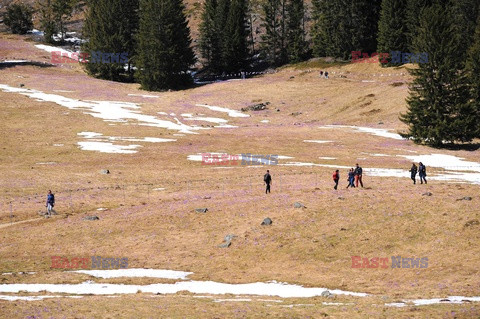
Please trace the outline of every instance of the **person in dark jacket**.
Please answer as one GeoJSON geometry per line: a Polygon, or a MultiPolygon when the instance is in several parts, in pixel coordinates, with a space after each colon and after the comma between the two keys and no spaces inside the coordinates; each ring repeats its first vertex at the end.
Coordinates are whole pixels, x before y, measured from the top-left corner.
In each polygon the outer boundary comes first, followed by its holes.
{"type": "Polygon", "coordinates": [[[351,168],[348,173],[348,180],[347,178],[348,183],[347,188],[351,187],[354,188],[355,188],[354,182],[355,180],[355,175],[354,170],[355,169],[351,168]]]}
{"type": "Polygon", "coordinates": [[[264,181],[266,184],[266,194],[269,193],[270,193],[270,186],[272,182],[272,180],[271,176],[269,172],[269,170],[267,170],[267,172],[264,176],[264,181]]]}
{"type": "Polygon", "coordinates": [[[335,183],[334,189],[337,190],[340,177],[339,170],[336,170],[333,175],[333,180],[335,183]]]}
{"type": "Polygon", "coordinates": [[[51,216],[52,211],[55,204],[55,202],[54,193],[53,195],[50,189],[48,192],[46,204],[47,210],[47,216],[51,216]]]}
{"type": "Polygon", "coordinates": [[[426,175],[427,177],[426,171],[426,167],[421,161],[419,164],[419,175],[421,183],[422,184],[423,184],[423,180],[427,185],[426,175]]]}
{"type": "Polygon", "coordinates": [[[418,170],[416,165],[414,164],[416,163],[412,163],[412,166],[410,170],[411,175],[411,179],[412,179],[414,184],[416,184],[416,178],[417,172],[418,170]]]}
{"type": "Polygon", "coordinates": [[[364,187],[363,184],[362,180],[363,170],[359,165],[357,162],[356,167],[354,172],[355,176],[355,185],[358,189],[358,186],[359,182],[362,188],[364,187]]]}

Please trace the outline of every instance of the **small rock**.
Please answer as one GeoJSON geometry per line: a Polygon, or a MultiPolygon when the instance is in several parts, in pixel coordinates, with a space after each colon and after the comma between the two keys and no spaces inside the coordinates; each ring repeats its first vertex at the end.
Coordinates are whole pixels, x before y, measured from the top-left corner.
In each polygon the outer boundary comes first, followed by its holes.
{"type": "Polygon", "coordinates": [[[377,125],[383,125],[385,123],[381,121],[377,123],[379,124],[377,125]]]}
{"type": "Polygon", "coordinates": [[[347,229],[342,227],[340,230],[342,231],[346,231],[347,229]]]}
{"type": "Polygon", "coordinates": [[[330,297],[332,294],[327,290],[321,293],[322,298],[323,297],[330,297]]]}
{"type": "Polygon", "coordinates": [[[471,201],[472,199],[472,197],[467,197],[469,196],[465,197],[462,198],[456,200],[458,201],[465,200],[467,201],[471,201]]]}
{"type": "Polygon", "coordinates": [[[295,202],[294,204],[294,208],[305,208],[307,207],[302,204],[303,203],[297,202],[295,202]]]}
{"type": "Polygon", "coordinates": [[[275,110],[278,112],[280,112],[280,109],[275,110]]]}
{"type": "Polygon", "coordinates": [[[229,242],[227,242],[223,243],[218,246],[220,248],[228,248],[231,244],[230,240],[229,242]]]}
{"type": "Polygon", "coordinates": [[[261,224],[262,225],[272,225],[273,221],[269,218],[267,218],[269,217],[265,218],[261,224]]]}
{"type": "Polygon", "coordinates": [[[466,225],[463,226],[468,227],[473,226],[480,225],[480,221],[477,219],[473,219],[475,220],[471,220],[464,224],[466,225]]]}
{"type": "Polygon", "coordinates": [[[208,208],[198,208],[194,210],[196,211],[194,212],[201,213],[206,213],[208,210],[208,208]]]}
{"type": "Polygon", "coordinates": [[[340,200],[345,200],[345,198],[340,196],[340,197],[337,198],[340,200]]]}
{"type": "Polygon", "coordinates": [[[427,193],[422,194],[422,196],[430,196],[434,195],[430,192],[425,192],[427,193]]]}
{"type": "Polygon", "coordinates": [[[304,113],[300,112],[294,112],[290,114],[293,116],[298,116],[304,113]]]}
{"type": "Polygon", "coordinates": [[[204,196],[203,199],[211,199],[211,196],[204,196]]]}
{"type": "Polygon", "coordinates": [[[291,75],[290,79],[294,79],[296,77],[292,76],[291,75]]]}
{"type": "Polygon", "coordinates": [[[99,220],[99,217],[97,216],[87,216],[82,219],[87,220],[95,221],[93,220],[99,220]]]}
{"type": "Polygon", "coordinates": [[[233,239],[237,237],[237,236],[233,234],[229,234],[225,236],[224,241],[229,242],[233,240],[233,239]]]}
{"type": "Polygon", "coordinates": [[[266,103],[261,103],[248,106],[249,107],[241,108],[242,113],[243,112],[252,111],[260,111],[268,109],[267,106],[271,103],[269,102],[264,102],[266,103]]]}
{"type": "Polygon", "coordinates": [[[110,174],[110,171],[107,169],[103,169],[99,172],[102,174],[110,174]]]}
{"type": "Polygon", "coordinates": [[[26,85],[23,84],[18,85],[22,88],[26,85]]]}

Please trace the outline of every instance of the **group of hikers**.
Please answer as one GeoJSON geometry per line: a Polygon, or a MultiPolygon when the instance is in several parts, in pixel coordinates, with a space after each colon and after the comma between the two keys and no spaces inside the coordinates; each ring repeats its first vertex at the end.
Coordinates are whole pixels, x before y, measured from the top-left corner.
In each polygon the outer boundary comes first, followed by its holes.
{"type": "Polygon", "coordinates": [[[410,170],[411,175],[411,179],[412,179],[414,184],[416,184],[416,178],[417,172],[418,172],[420,179],[422,185],[424,181],[426,185],[427,184],[426,175],[427,177],[426,170],[426,166],[421,162],[419,162],[419,164],[418,169],[415,163],[412,163],[412,166],[410,170]]]}
{"type": "MultiPolygon", "coordinates": [[[[348,172],[348,179],[347,177],[348,184],[346,188],[352,187],[353,188],[359,188],[359,183],[362,188],[364,187],[362,179],[363,171],[362,167],[357,163],[355,168],[351,168],[348,172]]],[[[420,178],[421,184],[427,184],[426,175],[426,166],[420,161],[418,168],[414,162],[410,170],[411,174],[411,178],[416,185],[416,176],[418,172],[420,178]]],[[[272,183],[272,178],[268,169],[264,177],[264,181],[266,185],[266,194],[270,192],[270,187],[272,183]]],[[[340,173],[338,169],[333,173],[333,180],[335,184],[333,189],[337,190],[340,179],[340,173]]]]}
{"type": "MultiPolygon", "coordinates": [[[[362,167],[360,167],[358,163],[357,163],[355,168],[351,168],[348,172],[348,179],[347,177],[348,184],[346,188],[352,187],[353,188],[357,187],[358,189],[359,183],[362,188],[364,188],[362,179],[363,171],[362,167]]],[[[333,175],[333,180],[335,184],[334,189],[337,190],[339,181],[340,179],[340,175],[339,170],[336,170],[333,175]]]]}
{"type": "Polygon", "coordinates": [[[327,71],[323,72],[325,71],[320,71],[319,76],[321,77],[319,78],[325,77],[327,80],[329,77],[329,72],[327,71]]]}

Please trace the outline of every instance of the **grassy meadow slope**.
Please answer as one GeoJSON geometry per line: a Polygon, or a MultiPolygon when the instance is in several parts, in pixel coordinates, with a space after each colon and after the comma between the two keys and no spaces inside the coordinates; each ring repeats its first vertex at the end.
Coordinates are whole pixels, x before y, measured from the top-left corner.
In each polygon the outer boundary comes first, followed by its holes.
{"type": "MultiPolygon", "coordinates": [[[[282,69],[278,72],[240,81],[219,82],[179,92],[141,92],[136,84],[123,84],[90,78],[75,64],[51,67],[19,66],[0,69],[0,84],[86,101],[118,101],[138,103],[142,114],[205,127],[196,134],[178,135],[178,131],[140,125],[136,122],[114,123],[50,102],[42,102],[24,95],[0,90],[1,145],[0,284],[27,283],[80,283],[93,278],[50,269],[50,255],[128,257],[130,268],[159,268],[193,272],[191,279],[235,283],[265,282],[273,280],[311,287],[324,287],[373,294],[365,298],[343,296],[288,299],[251,297],[251,302],[228,301],[214,302],[212,298],[196,298],[188,292],[165,296],[141,293],[112,298],[91,295],[80,299],[65,298],[37,301],[0,301],[0,317],[20,318],[38,313],[71,318],[158,317],[185,318],[257,318],[272,317],[293,318],[346,317],[413,318],[470,318],[480,316],[479,303],[472,303],[394,308],[383,305],[407,299],[480,295],[480,279],[478,265],[480,226],[469,222],[480,219],[478,185],[431,180],[427,185],[413,185],[408,177],[390,177],[364,176],[364,189],[346,189],[345,169],[341,169],[340,189],[334,192],[331,178],[334,168],[318,166],[286,166],[288,161],[353,167],[357,161],[365,168],[409,169],[411,160],[397,156],[440,153],[478,161],[479,151],[436,150],[410,142],[341,129],[323,129],[323,125],[342,124],[399,130],[406,129],[397,116],[405,110],[410,78],[405,67],[384,70],[375,64],[322,65],[318,61],[282,69]],[[113,154],[80,150],[81,132],[95,132],[114,137],[150,137],[176,139],[166,143],[142,143],[135,154],[113,154]],[[290,160],[281,159],[278,166],[232,166],[228,169],[203,165],[186,157],[203,152],[273,154],[294,157],[290,160]],[[427,269],[353,269],[350,256],[387,257],[399,255],[406,257],[429,257],[427,269]],[[267,110],[247,113],[250,117],[232,117],[197,105],[207,104],[236,110],[259,102],[270,102],[267,110]],[[49,188],[56,194],[59,215],[49,219],[40,218],[36,212],[44,209],[45,194],[49,188]],[[198,116],[221,117],[237,128],[215,128],[213,123],[186,120],[185,112],[198,116]],[[272,194],[265,196],[262,177],[267,167],[273,174],[272,194]],[[218,248],[226,234],[236,234],[229,249],[218,248]],[[273,226],[266,227],[259,225],[265,216],[273,219],[273,226]],[[319,69],[330,71],[330,79],[319,79],[319,69]],[[194,208],[209,207],[206,214],[195,213],[194,208]],[[83,220],[88,215],[98,215],[99,221],[83,220]],[[295,209],[292,204],[301,201],[307,208],[295,209]],[[328,143],[307,143],[303,140],[332,141],[328,143]],[[110,169],[111,175],[100,174],[101,169],[110,169]],[[472,201],[457,200],[471,195],[472,201]]],[[[48,54],[16,36],[0,34],[0,59],[27,59],[44,62],[49,60],[48,54]]],[[[170,282],[166,280],[146,278],[94,279],[102,283],[144,284],[170,282]]],[[[429,167],[429,176],[444,170],[429,167]]],[[[138,144],[120,141],[116,144],[138,144]]]]}

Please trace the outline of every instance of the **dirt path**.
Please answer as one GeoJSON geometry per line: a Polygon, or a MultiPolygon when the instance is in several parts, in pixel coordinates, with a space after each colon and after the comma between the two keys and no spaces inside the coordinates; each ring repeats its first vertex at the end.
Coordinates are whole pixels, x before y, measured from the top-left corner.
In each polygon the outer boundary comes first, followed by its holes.
{"type": "Polygon", "coordinates": [[[28,222],[35,221],[42,219],[43,218],[36,218],[32,219],[21,221],[10,223],[0,224],[0,229],[15,225],[24,223],[28,222]]]}

